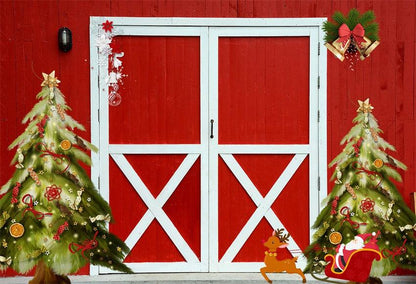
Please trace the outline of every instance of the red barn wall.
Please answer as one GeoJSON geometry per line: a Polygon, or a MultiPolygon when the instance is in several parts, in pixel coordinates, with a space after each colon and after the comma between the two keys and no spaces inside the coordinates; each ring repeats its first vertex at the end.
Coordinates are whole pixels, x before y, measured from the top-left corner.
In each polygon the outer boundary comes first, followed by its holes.
{"type": "MultiPolygon", "coordinates": [[[[67,98],[68,105],[72,107],[71,115],[86,127],[88,131],[82,136],[89,138],[90,125],[89,46],[89,16],[177,17],[240,17],[244,18],[321,17],[329,17],[337,10],[346,13],[352,8],[357,8],[362,12],[370,9],[374,10],[380,29],[381,44],[367,60],[358,63],[355,72],[349,71],[347,63],[342,63],[328,53],[327,97],[328,149],[328,163],[343,149],[339,143],[352,126],[352,120],[355,116],[358,99],[364,99],[368,97],[375,108],[374,113],[384,131],[383,137],[398,149],[392,155],[405,163],[408,167],[407,172],[401,172],[404,181],[397,186],[410,207],[410,193],[416,191],[415,122],[415,35],[416,1],[369,0],[285,0],[137,0],[133,1],[101,0],[61,0],[57,1],[21,0],[2,0],[0,7],[0,96],[0,184],[4,184],[13,173],[15,168],[8,166],[16,150],[8,151],[7,146],[26,129],[20,122],[36,102],[35,95],[40,91],[41,73],[56,70],[58,78],[62,81],[60,88],[67,98]],[[69,27],[73,35],[73,49],[67,53],[59,52],[57,44],[57,30],[64,26],[69,27]]],[[[332,174],[333,169],[329,169],[328,176],[332,174]]]]}

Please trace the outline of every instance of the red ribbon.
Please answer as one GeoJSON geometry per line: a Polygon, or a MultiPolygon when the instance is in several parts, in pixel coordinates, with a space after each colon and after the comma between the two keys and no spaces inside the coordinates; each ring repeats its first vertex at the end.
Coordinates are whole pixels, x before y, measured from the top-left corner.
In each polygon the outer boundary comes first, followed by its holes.
{"type": "Polygon", "coordinates": [[[56,240],[60,240],[60,236],[63,232],[68,226],[68,224],[66,220],[58,229],[56,234],[54,235],[53,239],[56,240]]]}
{"type": "Polygon", "coordinates": [[[352,31],[350,30],[348,26],[344,23],[339,28],[338,32],[340,41],[344,47],[346,45],[348,41],[351,37],[352,36],[355,42],[359,47],[363,41],[364,43],[365,41],[364,39],[365,31],[361,24],[357,24],[352,31]]]}
{"type": "Polygon", "coordinates": [[[13,204],[18,202],[17,198],[19,191],[19,189],[21,185],[19,182],[16,182],[16,186],[13,188],[12,195],[11,203],[13,204]]]}
{"type": "Polygon", "coordinates": [[[51,216],[53,214],[48,212],[46,213],[38,211],[33,208],[33,197],[29,194],[27,194],[23,196],[22,201],[25,205],[29,205],[27,206],[29,207],[24,210],[22,215],[24,216],[27,211],[28,211],[32,212],[37,219],[40,220],[42,219],[47,215],[51,216]],[[29,199],[27,203],[26,200],[26,199],[29,199]]]}
{"type": "Polygon", "coordinates": [[[53,160],[59,165],[61,165],[62,164],[64,159],[68,161],[68,164],[64,170],[59,173],[63,173],[67,171],[71,163],[70,159],[65,155],[56,153],[47,148],[47,145],[44,143],[40,142],[36,144],[36,146],[37,150],[43,152],[41,153],[44,153],[39,156],[42,157],[49,155],[52,156],[53,160]]]}
{"type": "Polygon", "coordinates": [[[381,183],[382,182],[382,178],[378,172],[367,170],[360,162],[356,161],[355,160],[352,164],[352,167],[357,170],[359,170],[355,173],[359,174],[360,173],[366,173],[373,182],[376,179],[377,175],[380,179],[376,186],[373,188],[377,188],[381,183]],[[358,163],[358,167],[357,165],[358,163]]]}
{"type": "Polygon", "coordinates": [[[405,239],[401,247],[399,247],[395,248],[391,251],[387,249],[383,249],[382,252],[383,257],[387,258],[387,257],[391,256],[393,259],[393,261],[397,263],[395,256],[400,255],[406,253],[407,249],[406,250],[405,244],[407,239],[405,239]]]}
{"type": "Polygon", "coordinates": [[[340,214],[344,216],[345,218],[342,220],[341,225],[346,221],[348,221],[354,229],[358,229],[360,225],[367,225],[367,223],[362,223],[356,222],[351,220],[351,216],[350,209],[346,206],[345,206],[341,208],[340,213],[340,214]]]}
{"type": "Polygon", "coordinates": [[[74,254],[78,251],[81,250],[81,254],[87,261],[88,259],[89,258],[85,257],[84,253],[86,250],[90,250],[96,248],[98,245],[98,241],[96,241],[96,238],[98,234],[98,231],[95,232],[94,237],[92,240],[84,240],[82,244],[72,243],[69,244],[69,248],[70,252],[74,254]],[[74,251],[72,248],[74,245],[76,248],[74,251]]]}

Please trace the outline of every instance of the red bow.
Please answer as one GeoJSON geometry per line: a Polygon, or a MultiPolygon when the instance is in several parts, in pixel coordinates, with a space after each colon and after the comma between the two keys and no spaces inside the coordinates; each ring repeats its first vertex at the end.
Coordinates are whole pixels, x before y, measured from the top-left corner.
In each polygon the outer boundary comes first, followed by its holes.
{"type": "Polygon", "coordinates": [[[345,46],[350,38],[352,36],[356,44],[359,46],[365,41],[364,39],[365,31],[362,25],[361,24],[357,24],[353,30],[351,31],[348,26],[344,23],[339,28],[339,32],[338,30],[340,41],[344,47],[345,46]]]}
{"type": "Polygon", "coordinates": [[[92,240],[84,240],[82,244],[72,243],[69,244],[69,248],[70,252],[74,254],[75,253],[80,250],[81,250],[81,254],[87,261],[88,259],[84,254],[84,253],[86,250],[90,250],[96,248],[98,245],[98,241],[96,241],[96,238],[98,234],[98,231],[95,232],[94,237],[92,240]],[[76,248],[74,251],[71,246],[75,246],[76,248]]]}
{"type": "Polygon", "coordinates": [[[71,163],[70,159],[66,156],[62,154],[58,154],[53,152],[49,149],[48,149],[46,144],[41,142],[40,142],[35,145],[36,149],[37,150],[42,152],[43,153],[39,156],[42,157],[49,155],[53,157],[51,158],[59,165],[61,165],[65,159],[66,161],[67,159],[68,163],[66,167],[63,171],[60,172],[60,174],[66,172],[68,169],[71,163]]]}
{"type": "Polygon", "coordinates": [[[47,215],[51,215],[53,214],[48,212],[46,213],[38,211],[33,208],[33,199],[31,195],[29,194],[27,194],[23,196],[22,201],[24,204],[28,205],[28,209],[27,207],[23,212],[23,216],[28,211],[32,212],[37,219],[40,220],[44,218],[46,214],[47,215]],[[26,199],[28,199],[28,202],[26,202],[26,199]]]}
{"type": "Polygon", "coordinates": [[[345,206],[341,208],[340,213],[340,214],[344,216],[344,218],[341,222],[341,226],[345,221],[348,221],[354,229],[358,229],[360,225],[368,225],[365,223],[361,223],[354,221],[351,220],[351,214],[350,209],[346,206],[345,206]]]}
{"type": "Polygon", "coordinates": [[[383,249],[382,251],[382,255],[386,258],[390,256],[391,256],[394,262],[397,263],[396,259],[394,258],[398,255],[400,255],[406,253],[407,250],[405,245],[406,241],[406,239],[405,239],[401,247],[399,247],[395,248],[391,251],[387,249],[383,249]]]}
{"type": "Polygon", "coordinates": [[[371,171],[365,168],[360,162],[356,161],[355,160],[352,164],[352,168],[356,169],[357,170],[356,174],[365,173],[369,176],[370,180],[374,181],[378,176],[380,179],[377,184],[374,188],[377,188],[381,183],[383,179],[378,172],[374,171],[371,171]]]}

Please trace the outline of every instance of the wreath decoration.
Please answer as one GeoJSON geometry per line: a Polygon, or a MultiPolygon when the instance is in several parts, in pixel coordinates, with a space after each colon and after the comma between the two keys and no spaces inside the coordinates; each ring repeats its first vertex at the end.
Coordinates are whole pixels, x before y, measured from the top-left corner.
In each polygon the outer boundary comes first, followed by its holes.
{"type": "Polygon", "coordinates": [[[324,22],[323,27],[325,34],[325,45],[341,62],[346,58],[350,61],[350,68],[353,62],[359,59],[364,60],[379,44],[379,39],[378,34],[379,26],[375,19],[374,12],[370,10],[362,14],[356,9],[351,9],[346,17],[339,10],[332,15],[333,22],[328,21],[324,22]]]}

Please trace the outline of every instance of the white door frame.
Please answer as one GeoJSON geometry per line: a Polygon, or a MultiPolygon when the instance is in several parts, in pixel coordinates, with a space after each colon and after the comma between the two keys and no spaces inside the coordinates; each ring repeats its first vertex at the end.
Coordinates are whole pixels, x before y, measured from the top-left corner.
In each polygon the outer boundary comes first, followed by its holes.
{"type": "MultiPolygon", "coordinates": [[[[217,196],[217,158],[219,154],[238,173],[238,165],[233,158],[233,153],[291,153],[296,155],[282,176],[276,183],[276,190],[270,191],[274,194],[261,200],[257,191],[242,173],[238,174],[238,178],[258,208],[256,215],[264,215],[273,226],[278,223],[278,219],[271,211],[267,211],[268,204],[275,199],[283,188],[284,179],[290,178],[291,173],[306,156],[310,154],[310,168],[319,169],[310,176],[310,190],[314,192],[310,197],[315,204],[310,213],[310,221],[314,221],[320,210],[319,203],[326,195],[327,164],[326,159],[326,52],[319,53],[323,48],[323,33],[321,29],[325,18],[234,19],[230,18],[139,18],[117,17],[90,17],[90,24],[91,142],[99,147],[99,153],[92,153],[91,179],[105,199],[109,200],[109,159],[111,155],[120,168],[124,169],[125,174],[148,207],[148,211],[125,242],[132,248],[146,228],[146,224],[156,218],[165,229],[176,231],[169,235],[187,262],[171,263],[148,263],[128,264],[134,271],[149,272],[254,271],[258,268],[259,263],[232,263],[233,256],[229,255],[222,263],[218,261],[218,245],[216,221],[218,217],[216,200],[217,196]],[[101,25],[107,20],[112,21],[114,26],[122,36],[200,36],[200,121],[200,144],[171,144],[131,145],[109,144],[109,122],[108,87],[105,81],[108,71],[107,63],[99,64],[100,58],[95,42],[101,30],[101,25]],[[218,145],[217,134],[219,129],[214,127],[214,139],[209,139],[209,120],[216,117],[218,108],[216,104],[208,106],[208,101],[217,102],[218,70],[218,36],[310,36],[310,101],[310,124],[313,129],[310,133],[310,141],[318,141],[309,145],[218,145]],[[161,208],[198,157],[201,159],[201,258],[200,262],[194,255],[161,208]],[[157,198],[153,198],[122,154],[177,154],[179,153],[188,155],[157,198]],[[320,192],[316,196],[316,188],[320,192]]],[[[89,274],[114,273],[111,269],[92,266],[89,274]]],[[[242,238],[235,246],[240,247],[242,238]]]]}

